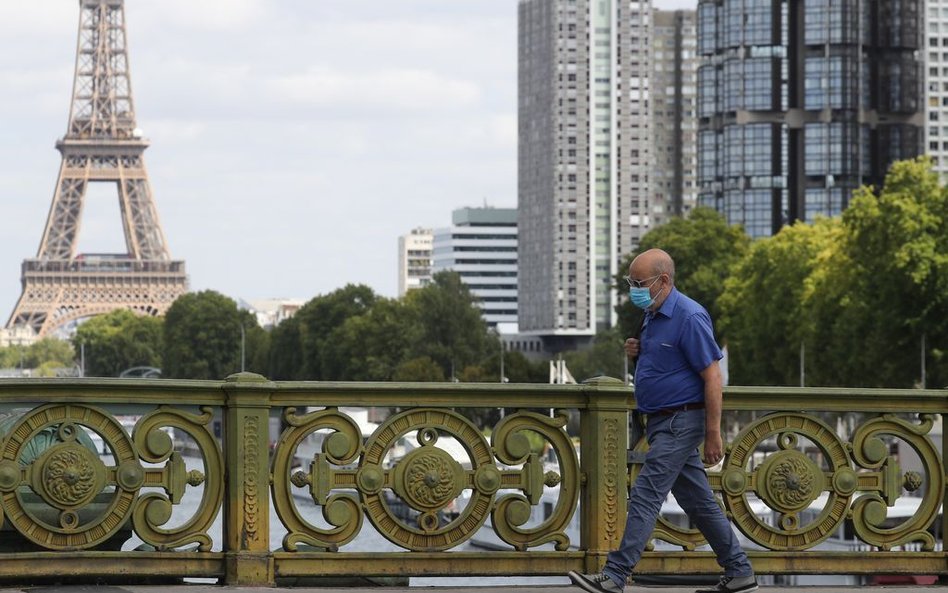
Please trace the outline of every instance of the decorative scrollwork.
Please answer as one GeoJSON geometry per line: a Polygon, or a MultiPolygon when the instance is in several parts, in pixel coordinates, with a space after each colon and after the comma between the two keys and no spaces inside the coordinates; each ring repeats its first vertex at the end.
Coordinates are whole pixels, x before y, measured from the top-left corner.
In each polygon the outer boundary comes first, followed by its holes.
{"type": "Polygon", "coordinates": [[[213,415],[211,407],[203,407],[198,415],[163,406],[141,418],[134,428],[132,439],[141,452],[141,458],[150,463],[168,462],[161,471],[148,471],[143,485],[163,487],[165,494],[151,492],[143,494],[133,514],[135,531],[143,541],[161,550],[197,543],[200,551],[210,551],[213,542],[207,532],[220,510],[223,499],[223,455],[208,427],[213,415]],[[173,505],[180,502],[187,486],[196,486],[204,483],[202,498],[197,511],[187,522],[173,530],[159,527],[170,520],[173,505]],[[170,427],[188,434],[195,442],[204,464],[205,473],[187,469],[182,456],[173,450],[173,442],[162,427],[170,427]]]}
{"type": "Polygon", "coordinates": [[[934,424],[934,416],[922,415],[920,424],[916,425],[890,414],[886,414],[862,424],[853,435],[853,456],[859,464],[869,468],[883,468],[882,496],[874,493],[859,497],[853,505],[853,526],[856,533],[861,539],[884,550],[913,541],[921,542],[925,550],[934,550],[935,538],[925,530],[933,523],[944,495],[945,483],[944,471],[938,451],[927,436],[934,424]],[[919,455],[925,474],[924,480],[917,472],[909,472],[903,477],[899,475],[899,468],[895,460],[886,458],[887,448],[878,437],[884,433],[904,440],[919,455]],[[903,486],[909,489],[917,489],[925,485],[925,492],[915,514],[901,524],[890,528],[881,527],[887,516],[886,508],[898,498],[903,486]]]}
{"type": "MultiPolygon", "coordinates": [[[[329,464],[344,465],[354,463],[362,450],[360,428],[352,419],[332,408],[298,416],[294,407],[284,410],[284,420],[288,427],[281,435],[273,457],[273,477],[271,489],[273,504],[278,516],[288,531],[283,541],[284,550],[295,551],[299,543],[334,550],[355,538],[362,526],[362,512],[357,501],[347,495],[329,495],[330,486],[327,481],[333,474],[329,464]],[[333,431],[323,442],[323,453],[316,455],[310,467],[310,473],[298,472],[291,475],[295,452],[308,435],[323,428],[333,431]],[[309,484],[314,501],[323,507],[323,516],[333,529],[325,530],[314,526],[301,515],[292,497],[291,484],[301,488],[309,484]]],[[[375,484],[372,477],[366,477],[364,481],[375,484]]]]}
{"type": "Polygon", "coordinates": [[[527,479],[521,486],[526,495],[510,494],[499,499],[491,517],[494,529],[499,537],[519,550],[524,550],[553,541],[557,550],[568,550],[569,542],[565,530],[576,508],[579,492],[579,464],[575,449],[564,429],[568,417],[560,410],[555,417],[551,418],[530,412],[520,412],[506,417],[496,426],[491,436],[491,441],[495,454],[500,461],[508,465],[523,464],[527,479]],[[540,435],[549,442],[557,458],[562,477],[544,475],[535,455],[530,453],[529,442],[522,431],[531,431],[540,435]],[[553,485],[560,481],[559,497],[550,516],[539,525],[531,528],[520,528],[530,516],[530,506],[538,504],[544,485],[553,485]]]}
{"type": "Polygon", "coordinates": [[[135,447],[116,420],[100,409],[89,406],[51,404],[38,407],[26,413],[9,427],[0,459],[0,497],[4,514],[18,532],[37,545],[54,550],[71,550],[91,548],[106,541],[116,533],[125,522],[135,504],[138,492],[136,488],[122,487],[121,476],[140,468],[135,447]],[[81,443],[85,434],[81,427],[97,432],[112,450],[117,466],[109,468],[91,451],[81,443]],[[21,491],[24,486],[30,487],[45,504],[60,510],[57,524],[48,523],[23,502],[21,491]],[[80,518],[79,509],[88,510],[90,502],[99,494],[107,495],[106,485],[118,486],[111,492],[111,499],[101,514],[90,519],[80,518]],[[46,450],[40,454],[33,441],[41,434],[54,435],[49,437],[46,450]]]}
{"type": "Polygon", "coordinates": [[[827,424],[812,416],[798,413],[776,413],[764,417],[746,426],[729,447],[721,475],[722,492],[726,508],[740,530],[750,539],[767,548],[777,550],[798,550],[812,547],[828,538],[845,518],[850,499],[856,488],[856,476],[851,467],[846,445],[827,424]],[[751,474],[747,469],[751,455],[760,444],[773,436],[781,451],[770,455],[764,463],[751,474]],[[811,440],[821,451],[829,469],[823,470],[795,448],[799,435],[811,440]],[[816,519],[804,525],[800,524],[799,513],[810,505],[827,487],[828,476],[828,502],[816,519]],[[747,497],[749,488],[771,508],[781,514],[772,526],[755,511],[747,497]]]}
{"type": "Polygon", "coordinates": [[[381,487],[360,488],[367,480],[359,480],[360,492],[369,519],[380,533],[395,544],[411,550],[437,551],[453,547],[469,538],[486,520],[501,475],[494,466],[490,448],[484,438],[472,423],[457,413],[446,410],[420,408],[394,415],[381,425],[366,442],[363,458],[363,466],[383,475],[381,468],[390,448],[405,435],[417,431],[420,447],[401,460],[382,483],[392,488],[396,494],[419,511],[418,527],[408,525],[393,512],[385,498],[381,487]],[[440,431],[456,438],[470,457],[471,469],[468,473],[443,450],[435,447],[440,431]],[[437,514],[464,488],[472,489],[471,499],[457,517],[441,526],[437,514]]]}

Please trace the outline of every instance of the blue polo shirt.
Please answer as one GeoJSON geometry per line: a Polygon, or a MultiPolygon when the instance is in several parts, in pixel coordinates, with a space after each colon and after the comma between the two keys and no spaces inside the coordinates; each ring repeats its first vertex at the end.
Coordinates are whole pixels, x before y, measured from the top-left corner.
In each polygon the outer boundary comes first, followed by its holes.
{"type": "Polygon", "coordinates": [[[704,382],[699,373],[722,357],[722,353],[714,339],[713,328],[709,314],[700,304],[673,288],[669,295],[658,310],[647,312],[644,326],[640,338],[640,350],[635,371],[635,395],[638,409],[645,413],[651,413],[661,409],[678,407],[687,403],[704,401],[704,382]]]}

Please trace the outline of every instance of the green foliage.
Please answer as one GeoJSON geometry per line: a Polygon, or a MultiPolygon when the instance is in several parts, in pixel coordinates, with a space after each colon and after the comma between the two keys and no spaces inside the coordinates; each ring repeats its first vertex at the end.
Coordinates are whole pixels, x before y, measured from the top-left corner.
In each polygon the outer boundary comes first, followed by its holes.
{"type": "Polygon", "coordinates": [[[466,367],[487,364],[492,353],[498,352],[499,343],[489,332],[467,288],[456,273],[436,274],[431,284],[398,300],[379,297],[369,287],[352,285],[308,301],[294,317],[273,331],[269,377],[276,379],[370,381],[428,381],[441,380],[466,367]]]}
{"type": "Polygon", "coordinates": [[[812,343],[814,352],[808,371],[819,384],[877,387],[910,387],[920,382],[921,343],[923,334],[931,353],[927,382],[930,387],[948,385],[948,369],[941,354],[948,346],[948,195],[930,166],[930,160],[924,158],[894,163],[880,192],[864,187],[856,193],[842,216],[843,233],[839,251],[812,280],[813,290],[810,305],[813,315],[812,343]]]}
{"type": "MultiPolygon", "coordinates": [[[[336,364],[339,360],[331,358],[331,351],[335,346],[332,341],[333,332],[349,319],[366,313],[375,303],[378,297],[368,286],[350,284],[327,295],[315,297],[306,303],[297,314],[299,341],[294,347],[300,349],[301,364],[299,378],[311,380],[331,380],[337,378],[343,370],[336,364]]],[[[289,344],[281,344],[277,356],[282,356],[286,353],[283,347],[289,344]]]]}
{"type": "MultiPolygon", "coordinates": [[[[528,359],[523,353],[515,351],[505,351],[503,355],[503,373],[507,383],[547,383],[549,374],[548,363],[546,359],[535,361],[528,359]]],[[[498,351],[482,361],[479,365],[473,365],[465,368],[458,378],[463,382],[500,382],[501,366],[499,343],[497,345],[498,351]]]]}
{"type": "Polygon", "coordinates": [[[44,365],[48,368],[59,368],[70,367],[74,365],[75,356],[72,346],[69,342],[53,338],[44,338],[28,346],[16,345],[0,348],[0,368],[22,368],[27,369],[38,368],[44,365]]]}
{"type": "MultiPolygon", "coordinates": [[[[724,289],[724,279],[728,277],[731,269],[745,254],[751,241],[740,226],[729,226],[722,215],[708,208],[695,208],[687,218],[674,218],[664,225],[650,231],[644,235],[637,250],[628,256],[620,267],[616,285],[621,294],[628,294],[628,284],[621,278],[627,274],[629,265],[635,256],[651,248],[659,248],[668,252],[675,261],[676,275],[675,284],[679,290],[703,305],[707,309],[713,320],[717,320],[720,314],[718,300],[724,289]]],[[[626,298],[617,309],[622,336],[631,336],[638,324],[641,313],[626,298]]]]}
{"type": "Polygon", "coordinates": [[[300,315],[297,315],[283,321],[272,330],[270,334],[271,347],[269,353],[269,372],[267,376],[273,380],[303,380],[305,376],[303,368],[303,354],[301,343],[300,315]]]}
{"type": "Polygon", "coordinates": [[[920,385],[922,338],[926,343],[927,386],[948,386],[948,239],[948,196],[926,158],[894,163],[881,190],[859,189],[840,218],[820,221],[812,225],[797,224],[771,237],[757,241],[726,283],[726,292],[721,298],[721,328],[729,341],[731,384],[799,385],[799,344],[805,344],[806,385],[862,387],[910,387],[920,385]]]}
{"type": "MultiPolygon", "coordinates": [[[[504,375],[510,383],[547,383],[549,378],[548,360],[531,361],[523,353],[514,351],[504,353],[504,375]]],[[[493,365],[494,358],[493,357],[487,362],[493,365]]],[[[497,369],[499,378],[499,362],[498,360],[497,369]]]]}
{"type": "Polygon", "coordinates": [[[254,316],[238,309],[235,301],[217,292],[211,290],[183,295],[174,302],[166,313],[163,346],[163,376],[167,378],[206,379],[220,380],[233,373],[240,371],[241,359],[241,326],[245,331],[247,371],[262,373],[267,369],[251,366],[267,359],[267,352],[254,349],[265,348],[267,340],[257,333],[260,329],[254,316]]]}
{"type": "Polygon", "coordinates": [[[26,347],[18,345],[12,345],[8,347],[0,347],[0,368],[16,368],[21,366],[21,362],[25,359],[26,351],[26,347]]]}
{"type": "Polygon", "coordinates": [[[57,370],[64,368],[66,365],[58,361],[47,361],[36,367],[35,373],[31,376],[38,377],[57,377],[57,370]]]}
{"type": "Polygon", "coordinates": [[[496,374],[489,373],[485,367],[480,365],[469,365],[463,369],[458,375],[458,380],[461,382],[479,382],[477,383],[499,382],[499,376],[496,374]]]}
{"type": "Polygon", "coordinates": [[[396,369],[411,354],[410,347],[416,340],[417,326],[411,323],[411,315],[402,301],[382,298],[378,298],[370,308],[360,315],[350,317],[328,335],[330,347],[326,348],[323,357],[327,378],[334,380],[354,380],[385,381],[391,379],[396,369]]]}
{"type": "Polygon", "coordinates": [[[581,350],[563,353],[563,357],[570,372],[578,383],[597,376],[608,376],[621,379],[626,369],[625,365],[624,338],[618,327],[598,333],[590,347],[581,350]]]}
{"type": "Polygon", "coordinates": [[[402,382],[441,382],[445,380],[444,374],[440,366],[429,357],[424,356],[407,360],[399,364],[393,373],[392,380],[402,382]]]}
{"type": "Polygon", "coordinates": [[[422,288],[409,292],[405,298],[410,320],[418,331],[413,336],[413,350],[417,355],[428,356],[441,366],[447,376],[455,376],[467,366],[478,364],[499,350],[499,346],[496,337],[490,334],[469,290],[456,272],[444,271],[434,275],[431,283],[422,288]]]}
{"type": "Polygon", "coordinates": [[[799,385],[799,347],[810,331],[812,314],[807,303],[809,280],[814,271],[837,250],[841,227],[839,219],[822,219],[813,225],[799,223],[783,228],[776,236],[755,242],[725,284],[725,291],[719,300],[721,315],[718,324],[720,332],[727,336],[730,380],[731,384],[760,385],[799,385]]]}
{"type": "Polygon", "coordinates": [[[118,377],[122,371],[132,367],[141,366],[162,367],[161,357],[163,322],[159,318],[137,315],[130,310],[120,309],[106,314],[94,317],[79,325],[72,341],[75,351],[84,350],[85,375],[95,377],[118,377]]]}
{"type": "Polygon", "coordinates": [[[30,345],[26,350],[24,361],[24,366],[28,368],[36,368],[48,363],[56,363],[59,368],[72,366],[75,359],[75,355],[72,345],[66,341],[54,338],[44,338],[30,345]]]}

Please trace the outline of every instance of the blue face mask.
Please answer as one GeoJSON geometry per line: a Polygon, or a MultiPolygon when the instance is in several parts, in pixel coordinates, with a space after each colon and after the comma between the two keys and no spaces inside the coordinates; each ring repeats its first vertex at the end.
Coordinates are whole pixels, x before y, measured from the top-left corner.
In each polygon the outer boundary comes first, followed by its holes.
{"type": "Polygon", "coordinates": [[[642,309],[646,309],[652,305],[655,299],[651,296],[649,287],[641,287],[639,288],[630,288],[629,293],[631,301],[635,306],[642,309]]]}

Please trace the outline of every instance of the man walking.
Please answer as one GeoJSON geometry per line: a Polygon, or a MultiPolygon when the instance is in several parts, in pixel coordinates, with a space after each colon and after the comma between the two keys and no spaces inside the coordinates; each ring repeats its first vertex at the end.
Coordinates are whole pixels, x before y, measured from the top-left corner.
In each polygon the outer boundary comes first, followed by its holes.
{"type": "Polygon", "coordinates": [[[629,338],[625,344],[627,356],[638,359],[635,372],[635,394],[638,410],[645,414],[649,451],[630,493],[627,524],[619,548],[609,554],[602,574],[584,575],[570,570],[569,577],[574,584],[591,593],[619,593],[640,557],[656,524],[661,506],[670,491],[711,546],[725,574],[714,588],[701,589],[696,593],[743,593],[757,590],[758,586],[753,570],[730,525],[712,492],[697,449],[703,441],[705,460],[710,464],[720,463],[724,453],[721,431],[722,381],[719,364],[722,354],[714,339],[711,317],[701,305],[678,291],[674,285],[675,265],[669,254],[659,249],[651,249],[639,255],[630,264],[628,280],[632,303],[646,312],[640,338],[629,338]]]}

